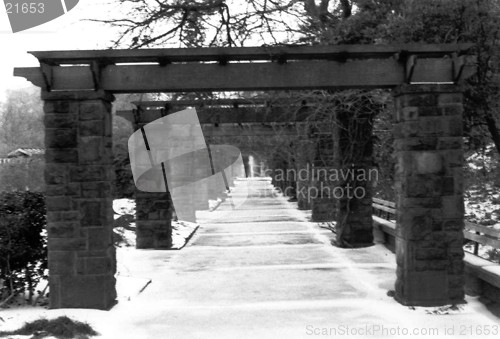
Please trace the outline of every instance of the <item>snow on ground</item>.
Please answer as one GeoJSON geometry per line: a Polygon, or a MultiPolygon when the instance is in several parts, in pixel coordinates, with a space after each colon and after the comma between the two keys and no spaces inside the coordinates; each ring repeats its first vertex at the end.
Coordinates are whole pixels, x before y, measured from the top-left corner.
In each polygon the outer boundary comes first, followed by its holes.
{"type": "Polygon", "coordinates": [[[185,221],[180,220],[176,221],[172,221],[172,249],[182,249],[186,244],[189,240],[192,235],[197,229],[200,226],[196,223],[189,222],[185,221]]]}
{"type": "MultiPolygon", "coordinates": [[[[396,263],[394,255],[381,245],[358,249],[341,249],[331,246],[332,233],[309,221],[309,211],[298,211],[295,203],[288,202],[285,197],[277,196],[278,201],[287,208],[289,215],[303,223],[314,237],[324,244],[321,248],[326,257],[315,257],[313,265],[319,269],[311,269],[307,276],[311,278],[310,288],[315,282],[314,274],[324,274],[329,268],[334,270],[330,287],[316,284],[316,288],[328,288],[345,285],[348,296],[340,298],[322,298],[318,300],[284,300],[250,303],[242,303],[237,300],[235,305],[202,305],[185,304],[185,299],[190,297],[182,291],[188,274],[199,274],[200,280],[188,283],[207,287],[207,279],[218,272],[196,268],[189,270],[175,270],[176,265],[182,266],[188,255],[196,255],[196,246],[189,246],[186,251],[141,251],[127,245],[116,249],[119,267],[118,283],[119,303],[110,311],[75,309],[48,310],[41,307],[15,307],[0,311],[0,331],[19,328],[23,323],[43,317],[52,318],[63,315],[89,323],[105,338],[161,338],[174,337],[171,331],[185,330],[185,337],[197,337],[196,333],[203,330],[235,328],[239,337],[252,338],[254,333],[259,333],[259,338],[278,338],[278,332],[292,338],[323,337],[334,337],[330,335],[308,335],[306,324],[314,324],[314,329],[328,330],[342,324],[342,318],[357,322],[343,324],[361,327],[365,324],[380,324],[388,329],[403,328],[412,329],[437,328],[441,330],[440,335],[411,335],[416,338],[450,338],[470,337],[497,338],[499,335],[471,334],[467,330],[484,330],[488,325],[491,332],[493,326],[500,326],[500,320],[491,314],[477,298],[467,297],[467,304],[456,307],[406,307],[399,304],[386,294],[394,285],[396,263]],[[150,288],[146,288],[143,298],[136,297],[152,279],[156,293],[152,294],[150,288]],[[454,327],[455,334],[443,335],[443,329],[454,327]],[[302,324],[293,320],[298,316],[309,321],[302,324]],[[466,336],[461,335],[460,329],[465,329],[466,336]],[[145,336],[146,333],[157,333],[153,336],[145,336]],[[210,318],[213,322],[199,322],[210,318]],[[357,287],[349,293],[348,287],[357,287]],[[262,323],[247,320],[258,320],[262,323]]],[[[248,274],[248,279],[261,277],[265,281],[265,274],[273,274],[277,269],[285,274],[289,259],[285,257],[282,265],[271,265],[268,270],[263,266],[255,266],[260,270],[258,275],[248,274]]],[[[199,258],[207,257],[208,262],[215,262],[217,248],[197,248],[199,258]]],[[[218,267],[228,271],[227,279],[238,273],[242,274],[252,267],[245,264],[241,267],[218,267]]],[[[131,201],[119,206],[119,211],[132,211],[131,201]]],[[[233,338],[227,334],[211,332],[210,338],[233,338]]],[[[355,338],[366,337],[375,338],[391,336],[387,335],[369,336],[351,335],[343,337],[355,338]]],[[[283,281],[284,284],[301,284],[305,281],[283,281]]],[[[181,222],[174,225],[194,227],[194,225],[181,222]]],[[[212,292],[225,296],[225,292],[218,289],[212,292]]],[[[218,258],[222,262],[233,258],[218,258]]],[[[289,267],[297,270],[301,264],[289,267]]],[[[391,335],[400,339],[403,335],[391,335]]],[[[228,285],[222,281],[222,286],[228,285]]]]}
{"type": "Polygon", "coordinates": [[[488,144],[483,152],[475,152],[471,154],[466,158],[465,176],[466,185],[465,198],[465,212],[466,220],[475,223],[500,229],[500,191],[498,187],[498,183],[494,182],[500,178],[498,163],[500,160],[493,144],[488,144]]]}
{"type": "MultiPolygon", "coordinates": [[[[135,247],[136,241],[136,232],[135,215],[136,205],[133,199],[123,198],[125,199],[115,199],[113,205],[115,223],[114,232],[120,237],[117,246],[118,250],[123,247],[135,247]]],[[[199,225],[195,223],[179,220],[172,220],[172,249],[182,249],[191,236],[196,230],[199,225]]],[[[209,200],[209,205],[213,210],[217,207],[221,200],[209,200]]]]}
{"type": "MultiPolygon", "coordinates": [[[[500,234],[500,195],[497,189],[487,184],[480,188],[475,188],[469,189],[464,198],[465,214],[465,220],[477,224],[498,230],[500,234]]],[[[483,258],[497,262],[500,258],[500,251],[488,245],[482,245],[480,244],[478,248],[478,255],[483,258]]],[[[474,250],[474,242],[469,242],[464,247],[464,249],[472,253],[474,250]]]]}
{"type": "Polygon", "coordinates": [[[113,210],[115,213],[115,215],[123,215],[127,214],[131,215],[135,215],[136,206],[135,201],[136,200],[125,198],[121,199],[115,199],[113,202],[113,210]]]}
{"type": "MultiPolygon", "coordinates": [[[[114,199],[113,205],[115,225],[114,232],[121,237],[116,247],[117,265],[116,281],[117,299],[119,303],[130,301],[140,294],[152,282],[149,277],[134,275],[130,268],[138,264],[131,259],[131,253],[136,252],[135,245],[136,236],[134,219],[136,207],[134,199],[114,199]]],[[[18,303],[14,303],[5,309],[0,309],[0,331],[6,331],[19,328],[26,322],[38,319],[42,317],[55,318],[61,315],[67,315],[81,321],[92,323],[99,323],[104,314],[109,319],[110,312],[102,311],[71,309],[73,310],[48,310],[46,306],[32,306],[26,305],[20,299],[18,303]]],[[[199,226],[198,224],[185,221],[172,221],[172,233],[173,249],[180,249],[184,247],[189,239],[199,226]]],[[[211,205],[212,209],[216,208],[220,202],[215,200],[211,205]]],[[[9,338],[30,338],[30,336],[9,336],[9,338]]],[[[40,281],[40,286],[47,284],[46,280],[40,281]]]]}

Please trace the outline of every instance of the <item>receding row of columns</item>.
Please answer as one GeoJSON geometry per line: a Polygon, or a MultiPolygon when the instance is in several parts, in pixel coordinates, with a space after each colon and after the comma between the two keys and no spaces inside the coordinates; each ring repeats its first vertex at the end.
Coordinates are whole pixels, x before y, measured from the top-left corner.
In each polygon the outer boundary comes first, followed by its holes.
{"type": "MultiPolygon", "coordinates": [[[[404,85],[395,92],[395,147],[396,153],[397,227],[396,252],[397,266],[396,297],[401,303],[411,305],[440,305],[463,301],[463,260],[462,239],[463,219],[462,138],[462,95],[458,87],[451,85],[404,85]]],[[[112,237],[113,214],[112,209],[112,184],[113,178],[111,128],[111,104],[114,96],[102,91],[43,93],[46,131],[46,160],[47,206],[50,300],[51,308],[76,307],[106,309],[112,306],[116,299],[115,282],[116,260],[112,237]]],[[[350,181],[331,182],[328,178],[287,181],[284,185],[293,185],[300,208],[312,208],[314,220],[335,220],[342,225],[342,239],[349,245],[372,243],[372,235],[370,182],[355,182],[364,187],[367,193],[360,199],[332,199],[322,200],[301,195],[305,188],[336,186],[345,187],[350,181]]],[[[352,168],[371,169],[371,125],[369,117],[361,117],[355,124],[363,133],[356,134],[359,139],[345,138],[342,127],[331,142],[325,142],[323,148],[306,137],[296,145],[298,157],[283,164],[284,168],[292,165],[298,170],[308,166],[317,169],[345,166],[345,153],[354,145],[361,155],[348,163],[352,168]],[[318,155],[327,155],[327,162],[318,163],[318,155]],[[317,153],[311,158],[313,148],[317,153]]],[[[172,212],[166,195],[157,196],[139,193],[137,197],[138,211],[138,248],[167,248],[171,242],[169,223],[172,212]]],[[[347,115],[338,121],[352,124],[347,115]]]]}
{"type": "MultiPolygon", "coordinates": [[[[404,85],[394,91],[395,110],[394,123],[396,171],[397,221],[396,255],[397,263],[396,299],[406,305],[439,305],[463,302],[463,231],[462,125],[463,107],[461,89],[454,85],[404,85]]],[[[372,208],[372,183],[379,177],[373,165],[372,116],[366,115],[348,116],[339,114],[329,133],[310,136],[305,135],[296,142],[293,162],[283,157],[273,163],[272,179],[275,186],[292,198],[297,198],[298,209],[312,209],[311,219],[318,222],[336,221],[337,244],[343,247],[367,246],[373,243],[372,208]],[[361,171],[367,174],[366,178],[331,180],[330,170],[361,171]],[[362,197],[342,197],[340,192],[346,192],[347,185],[364,193],[362,197]],[[296,175],[292,177],[279,175],[291,169],[296,175]],[[295,186],[294,191],[286,188],[290,186],[295,186]]]]}

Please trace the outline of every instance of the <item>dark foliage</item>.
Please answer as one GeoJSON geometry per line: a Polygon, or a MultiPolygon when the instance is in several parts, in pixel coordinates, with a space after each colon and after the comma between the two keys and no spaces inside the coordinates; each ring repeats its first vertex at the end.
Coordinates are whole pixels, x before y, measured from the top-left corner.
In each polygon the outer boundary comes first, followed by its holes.
{"type": "Polygon", "coordinates": [[[0,337],[15,335],[35,335],[31,338],[43,338],[51,336],[61,339],[80,338],[85,339],[99,334],[86,323],[75,321],[65,316],[62,316],[55,319],[47,320],[49,319],[39,319],[25,324],[24,326],[17,330],[8,332],[0,332],[0,337]]]}
{"type": "Polygon", "coordinates": [[[33,297],[36,286],[42,277],[47,266],[47,257],[46,240],[44,234],[44,230],[46,226],[46,211],[45,196],[41,193],[27,191],[25,192],[1,192],[0,197],[0,279],[2,283],[0,289],[2,300],[25,292],[29,292],[29,300],[33,297]]]}

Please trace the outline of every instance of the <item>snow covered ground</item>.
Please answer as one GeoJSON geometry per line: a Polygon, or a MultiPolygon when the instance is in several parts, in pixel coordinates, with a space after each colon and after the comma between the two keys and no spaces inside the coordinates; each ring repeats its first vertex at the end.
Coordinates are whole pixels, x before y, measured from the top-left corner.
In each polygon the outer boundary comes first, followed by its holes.
{"type": "MultiPolygon", "coordinates": [[[[211,224],[202,225],[188,246],[181,251],[138,251],[129,246],[123,246],[118,251],[121,275],[131,277],[128,297],[122,293],[118,304],[110,311],[73,309],[49,310],[42,308],[23,307],[1,310],[0,331],[20,327],[23,322],[43,317],[54,318],[62,314],[89,323],[106,338],[280,338],[340,337],[347,338],[378,338],[411,336],[415,338],[498,338],[500,320],[494,316],[475,298],[467,297],[467,304],[454,307],[404,307],[387,294],[393,288],[395,276],[395,259],[393,254],[380,245],[359,249],[340,249],[330,245],[331,233],[308,220],[307,213],[296,209],[296,203],[288,202],[286,198],[280,196],[261,202],[256,198],[249,201],[239,213],[228,214],[225,220],[211,224]],[[333,335],[332,331],[351,329],[348,335],[333,335]],[[378,332],[363,334],[363,330],[377,328],[378,332]],[[138,296],[139,291],[150,280],[150,285],[138,296]],[[404,335],[407,330],[421,332],[404,335]],[[287,221],[275,221],[278,216],[287,221]]],[[[227,209],[227,202],[222,202],[220,209],[227,209]]]]}
{"type": "MultiPolygon", "coordinates": [[[[500,190],[495,180],[499,180],[500,176],[499,157],[492,143],[485,148],[484,152],[475,152],[467,156],[466,161],[465,173],[466,189],[464,196],[465,214],[465,220],[477,224],[489,227],[500,231],[500,190]]],[[[478,251],[478,255],[483,258],[497,262],[500,260],[500,251],[489,246],[485,245],[479,245],[478,251]]],[[[466,251],[473,252],[474,243],[470,243],[465,246],[466,251]]]]}
{"type": "MultiPolygon", "coordinates": [[[[135,247],[136,241],[136,236],[135,231],[136,225],[134,220],[136,205],[133,199],[123,198],[125,199],[116,199],[113,203],[113,209],[115,212],[115,223],[114,232],[119,236],[118,238],[117,251],[124,247],[135,247]]],[[[172,220],[172,249],[180,249],[185,246],[186,243],[190,237],[196,230],[199,224],[180,220],[172,220]]],[[[218,202],[213,200],[209,203],[212,208],[216,208],[218,202]]]]}

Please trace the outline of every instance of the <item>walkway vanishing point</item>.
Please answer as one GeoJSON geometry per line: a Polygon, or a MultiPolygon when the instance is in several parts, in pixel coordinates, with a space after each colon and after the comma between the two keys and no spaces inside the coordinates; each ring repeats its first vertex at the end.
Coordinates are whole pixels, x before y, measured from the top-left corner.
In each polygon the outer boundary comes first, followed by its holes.
{"type": "MultiPolygon", "coordinates": [[[[165,339],[304,338],[498,338],[500,331],[500,319],[491,314],[477,299],[467,296],[467,304],[461,305],[457,309],[429,307],[407,307],[396,302],[387,292],[393,290],[396,273],[395,256],[380,243],[368,248],[342,249],[330,245],[333,234],[316,223],[309,222],[307,213],[298,210],[296,204],[277,194],[269,181],[261,177],[237,181],[231,196],[236,197],[248,183],[249,197],[237,212],[211,223],[200,222],[201,226],[188,245],[180,251],[140,250],[133,248],[117,252],[120,271],[136,282],[133,294],[125,294],[118,277],[119,303],[109,311],[82,309],[56,309],[43,311],[43,317],[52,318],[65,314],[74,319],[88,322],[102,335],[96,338],[165,339]],[[138,296],[136,292],[150,280],[152,280],[138,296]]],[[[23,323],[13,324],[19,316],[32,320],[40,318],[40,311],[34,308],[28,316],[26,310],[2,310],[2,316],[14,330],[23,323]]],[[[229,198],[216,211],[230,210],[229,198]]]]}
{"type": "MultiPolygon", "coordinates": [[[[336,337],[356,338],[404,337],[395,331],[415,331],[437,335],[410,335],[414,337],[458,338],[466,326],[500,326],[500,320],[489,313],[483,305],[473,298],[468,297],[468,303],[459,310],[444,311],[438,308],[409,308],[398,303],[386,293],[394,288],[396,263],[394,255],[381,244],[359,249],[341,249],[330,245],[332,233],[307,220],[307,215],[283,197],[277,195],[269,181],[262,178],[248,179],[249,197],[236,213],[210,224],[202,224],[188,246],[179,251],[134,250],[130,252],[132,265],[124,257],[123,262],[135,276],[148,277],[153,281],[140,295],[128,302],[120,302],[110,313],[120,313],[121,323],[114,328],[122,333],[115,337],[148,338],[293,338],[336,337]],[[454,329],[455,335],[444,335],[444,331],[454,329]],[[451,315],[429,314],[447,312],[451,315]]],[[[232,195],[237,195],[244,181],[237,181],[237,186],[232,195]]],[[[230,209],[227,201],[219,206],[219,210],[230,209]]]]}

